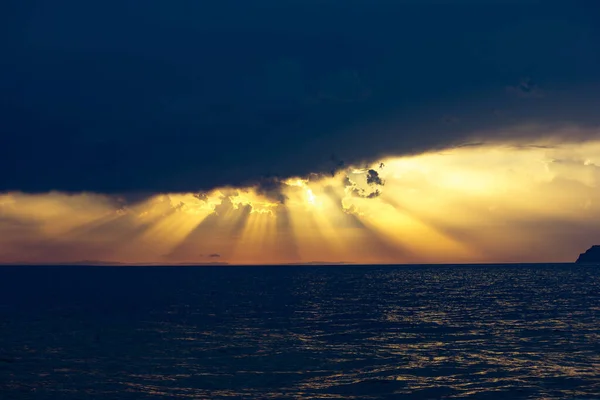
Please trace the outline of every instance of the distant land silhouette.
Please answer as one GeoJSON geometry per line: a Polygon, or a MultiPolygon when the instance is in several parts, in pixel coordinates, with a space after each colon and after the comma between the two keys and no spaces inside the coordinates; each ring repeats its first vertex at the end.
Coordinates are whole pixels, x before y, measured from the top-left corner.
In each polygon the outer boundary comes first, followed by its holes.
{"type": "Polygon", "coordinates": [[[284,264],[286,265],[337,265],[342,265],[355,264],[354,262],[346,261],[331,262],[323,261],[308,261],[306,262],[294,262],[284,264]]]}
{"type": "Polygon", "coordinates": [[[600,264],[600,245],[595,245],[590,248],[584,253],[580,254],[577,260],[576,259],[576,263],[581,264],[587,263],[588,264],[596,264],[596,263],[600,264]]]}
{"type": "Polygon", "coordinates": [[[78,260],[80,261],[76,261],[60,263],[58,264],[65,265],[88,265],[92,266],[97,265],[104,265],[108,266],[113,265],[124,265],[122,264],[124,263],[115,261],[93,260],[78,260]]]}
{"type": "Polygon", "coordinates": [[[21,261],[4,264],[7,265],[29,265],[33,266],[37,265],[58,266],[84,265],[91,266],[105,266],[128,265],[124,263],[115,261],[91,260],[80,260],[76,261],[69,261],[47,262],[43,263],[37,262],[33,262],[21,261]]]}
{"type": "Polygon", "coordinates": [[[111,261],[95,260],[82,260],[78,261],[50,262],[43,263],[35,262],[16,262],[1,264],[0,265],[12,265],[17,266],[21,265],[28,266],[37,266],[41,265],[50,266],[201,266],[224,265],[229,265],[229,262],[219,262],[215,261],[209,262],[191,262],[171,263],[149,262],[145,262],[131,263],[111,261]]]}

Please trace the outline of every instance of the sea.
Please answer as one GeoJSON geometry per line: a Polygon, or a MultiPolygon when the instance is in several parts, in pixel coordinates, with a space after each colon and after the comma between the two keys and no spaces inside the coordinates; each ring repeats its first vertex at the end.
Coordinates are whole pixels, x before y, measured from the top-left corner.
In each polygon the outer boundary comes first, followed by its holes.
{"type": "Polygon", "coordinates": [[[0,399],[84,400],[89,399],[600,399],[600,266],[534,264],[530,265],[292,266],[235,267],[231,266],[187,267],[14,266],[0,268],[0,399]]]}

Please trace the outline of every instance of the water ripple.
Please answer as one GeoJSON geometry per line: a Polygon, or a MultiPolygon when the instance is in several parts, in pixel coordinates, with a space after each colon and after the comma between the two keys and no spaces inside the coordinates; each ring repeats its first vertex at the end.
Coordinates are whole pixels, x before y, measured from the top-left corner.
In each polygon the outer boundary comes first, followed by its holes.
{"type": "Polygon", "coordinates": [[[364,267],[324,268],[192,268],[142,269],[94,268],[0,269],[0,389],[5,399],[184,398],[230,399],[234,398],[353,399],[383,398],[448,399],[562,398],[600,399],[600,268],[565,265],[543,266],[364,267]]]}

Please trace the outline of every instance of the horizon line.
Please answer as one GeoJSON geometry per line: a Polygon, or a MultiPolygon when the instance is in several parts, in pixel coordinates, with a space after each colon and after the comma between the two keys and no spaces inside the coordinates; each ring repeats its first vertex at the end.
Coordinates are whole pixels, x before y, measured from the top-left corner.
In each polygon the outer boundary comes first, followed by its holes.
{"type": "Polygon", "coordinates": [[[598,265],[599,263],[578,263],[574,261],[569,262],[565,261],[527,262],[487,262],[455,263],[367,263],[345,262],[306,262],[284,263],[272,263],[250,264],[221,262],[205,263],[173,263],[169,264],[157,263],[135,263],[113,262],[95,262],[41,263],[30,263],[26,262],[6,263],[0,263],[0,267],[108,267],[255,267],[300,266],[326,266],[333,267],[352,266],[356,267],[369,266],[487,266],[510,265],[540,265],[544,264],[549,265],[598,265]]]}

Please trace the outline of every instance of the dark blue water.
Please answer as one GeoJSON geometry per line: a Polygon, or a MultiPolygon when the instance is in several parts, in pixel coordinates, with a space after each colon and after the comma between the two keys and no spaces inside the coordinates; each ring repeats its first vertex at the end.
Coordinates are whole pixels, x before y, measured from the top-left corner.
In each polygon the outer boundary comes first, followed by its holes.
{"type": "Polygon", "coordinates": [[[183,398],[189,399],[278,398],[303,399],[374,398],[427,399],[450,398],[487,399],[600,399],[600,268],[569,265],[539,265],[531,266],[303,267],[0,267],[0,399],[140,399],[183,398]]]}

